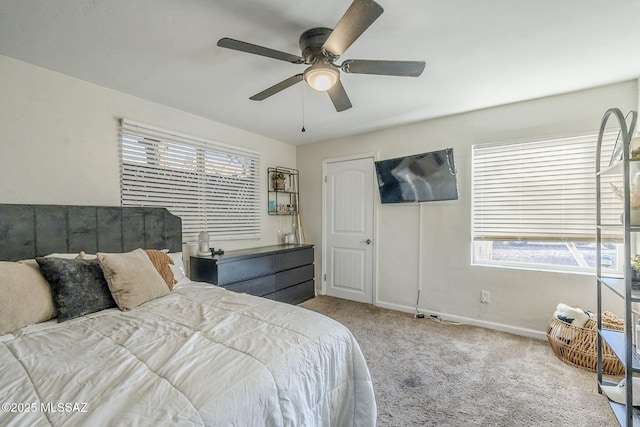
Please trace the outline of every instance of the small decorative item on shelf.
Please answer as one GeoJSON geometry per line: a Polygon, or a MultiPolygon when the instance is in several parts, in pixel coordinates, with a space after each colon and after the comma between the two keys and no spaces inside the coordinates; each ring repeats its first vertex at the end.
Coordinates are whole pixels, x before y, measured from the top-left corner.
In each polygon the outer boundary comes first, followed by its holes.
{"type": "MultiPolygon", "coordinates": [[[[634,177],[630,186],[630,198],[629,205],[631,213],[630,217],[630,224],[634,226],[640,225],[640,173],[636,173],[634,177]]],[[[610,185],[614,192],[615,196],[621,200],[624,200],[624,193],[623,189],[612,183],[610,185]]],[[[621,216],[621,221],[623,221],[623,216],[621,216]]]]}
{"type": "Polygon", "coordinates": [[[633,286],[640,286],[640,254],[636,254],[632,260],[631,259],[632,274],[632,278],[633,286]]]}
{"type": "Polygon", "coordinates": [[[640,353],[640,340],[638,339],[640,335],[640,320],[639,320],[635,322],[635,332],[634,337],[635,335],[635,340],[636,352],[640,353]]]}
{"type": "Polygon", "coordinates": [[[640,136],[635,136],[637,137],[632,138],[630,142],[631,150],[631,158],[636,159],[640,159],[640,136]]]}
{"type": "Polygon", "coordinates": [[[273,185],[273,189],[277,191],[284,191],[285,189],[285,178],[286,178],[284,173],[276,171],[271,176],[272,181],[273,185]]]}

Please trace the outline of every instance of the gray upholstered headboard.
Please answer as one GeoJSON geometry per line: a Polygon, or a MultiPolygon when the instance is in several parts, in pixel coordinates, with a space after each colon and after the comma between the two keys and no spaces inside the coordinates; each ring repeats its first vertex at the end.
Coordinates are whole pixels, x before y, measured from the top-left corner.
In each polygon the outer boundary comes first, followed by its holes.
{"type": "Polygon", "coordinates": [[[173,215],[163,208],[113,207],[86,206],[0,204],[0,260],[14,261],[42,256],[52,253],[74,253],[82,251],[87,253],[106,252],[127,252],[137,248],[152,249],[168,249],[172,252],[182,252],[182,241],[181,218],[173,215]]]}

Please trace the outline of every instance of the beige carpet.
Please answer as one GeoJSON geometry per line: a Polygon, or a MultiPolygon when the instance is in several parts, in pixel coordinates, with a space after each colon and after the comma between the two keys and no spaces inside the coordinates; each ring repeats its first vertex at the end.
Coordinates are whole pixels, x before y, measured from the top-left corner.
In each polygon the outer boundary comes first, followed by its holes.
{"type": "Polygon", "coordinates": [[[596,375],[568,365],[556,358],[547,342],[471,326],[458,326],[438,323],[428,319],[415,319],[409,314],[324,296],[319,296],[300,305],[328,316],[347,326],[358,340],[369,367],[374,384],[378,409],[378,426],[452,426],[617,426],[617,422],[604,397],[597,392],[596,375]]]}

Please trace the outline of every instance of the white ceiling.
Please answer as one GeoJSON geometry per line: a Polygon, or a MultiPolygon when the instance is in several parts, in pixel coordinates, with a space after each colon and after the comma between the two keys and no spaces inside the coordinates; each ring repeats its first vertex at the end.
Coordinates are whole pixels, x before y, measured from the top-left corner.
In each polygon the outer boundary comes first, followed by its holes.
{"type": "Polygon", "coordinates": [[[217,39],[228,37],[299,55],[298,38],[303,31],[316,26],[334,27],[352,0],[133,0],[0,0],[0,54],[289,143],[304,144],[411,122],[638,78],[640,74],[640,0],[378,0],[386,11],[345,53],[342,59],[426,60],[428,66],[420,78],[344,74],[340,76],[354,108],[337,114],[328,96],[301,83],[258,103],[247,98],[272,85],[304,70],[304,66],[217,47],[217,39]],[[303,107],[306,132],[302,133],[303,107]]]}

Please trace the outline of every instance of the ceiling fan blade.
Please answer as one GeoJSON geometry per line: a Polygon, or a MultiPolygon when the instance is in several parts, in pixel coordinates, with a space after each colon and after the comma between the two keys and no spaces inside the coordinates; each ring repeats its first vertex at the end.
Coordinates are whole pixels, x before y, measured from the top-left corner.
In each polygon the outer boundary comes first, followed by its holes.
{"type": "Polygon", "coordinates": [[[352,107],[352,105],[346,92],[340,80],[338,80],[334,86],[327,91],[328,94],[337,112],[340,112],[348,109],[352,107]]]}
{"type": "Polygon", "coordinates": [[[293,85],[303,80],[303,74],[301,73],[290,77],[280,82],[249,98],[251,100],[260,101],[265,99],[293,85]]]}
{"type": "Polygon", "coordinates": [[[347,60],[342,63],[341,70],[347,73],[398,76],[417,77],[421,75],[426,65],[425,61],[397,61],[375,60],[347,60]]]}
{"type": "Polygon", "coordinates": [[[217,43],[218,46],[231,49],[276,59],[298,64],[304,63],[304,59],[302,57],[284,52],[245,42],[229,38],[222,38],[217,43]]]}
{"type": "Polygon", "coordinates": [[[326,51],[336,56],[342,55],[363,32],[383,13],[383,8],[373,0],[354,0],[325,42],[322,48],[326,51]]]}

